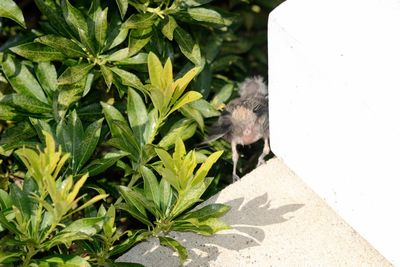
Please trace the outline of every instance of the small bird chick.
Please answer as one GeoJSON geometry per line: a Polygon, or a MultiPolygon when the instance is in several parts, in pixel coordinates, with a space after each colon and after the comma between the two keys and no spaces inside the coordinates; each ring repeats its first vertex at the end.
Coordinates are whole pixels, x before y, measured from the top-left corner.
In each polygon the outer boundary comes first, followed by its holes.
{"type": "Polygon", "coordinates": [[[270,153],[269,138],[268,102],[268,91],[262,77],[257,76],[252,78],[247,78],[244,82],[239,85],[239,93],[240,97],[233,100],[228,103],[215,125],[211,128],[210,133],[209,140],[215,140],[222,137],[231,143],[233,166],[233,181],[239,180],[236,170],[239,156],[237,149],[237,144],[246,145],[254,143],[260,139],[264,139],[264,146],[262,154],[258,158],[258,166],[264,163],[264,157],[270,153]]]}

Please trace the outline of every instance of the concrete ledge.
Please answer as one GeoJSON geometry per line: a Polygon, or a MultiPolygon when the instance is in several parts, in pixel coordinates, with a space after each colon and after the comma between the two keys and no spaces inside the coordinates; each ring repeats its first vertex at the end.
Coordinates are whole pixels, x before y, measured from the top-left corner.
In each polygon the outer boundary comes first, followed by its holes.
{"type": "MultiPolygon", "coordinates": [[[[190,266],[291,266],[391,266],[389,262],[382,256],[348,225],[291,171],[281,160],[274,158],[244,177],[238,182],[228,187],[204,203],[225,203],[231,206],[232,210],[222,219],[233,226],[232,230],[221,232],[213,237],[206,237],[188,233],[172,233],[189,251],[189,259],[185,265],[190,266]]],[[[176,253],[169,249],[161,246],[154,239],[147,242],[140,243],[118,259],[118,261],[143,263],[146,267],[173,266],[179,266],[179,260],[176,253]]]]}
{"type": "Polygon", "coordinates": [[[271,13],[268,27],[270,119],[272,151],[278,155],[319,195],[343,218],[379,251],[394,264],[400,266],[400,218],[399,213],[400,189],[400,128],[399,117],[400,81],[399,77],[400,63],[400,0],[288,0],[271,13]]]}

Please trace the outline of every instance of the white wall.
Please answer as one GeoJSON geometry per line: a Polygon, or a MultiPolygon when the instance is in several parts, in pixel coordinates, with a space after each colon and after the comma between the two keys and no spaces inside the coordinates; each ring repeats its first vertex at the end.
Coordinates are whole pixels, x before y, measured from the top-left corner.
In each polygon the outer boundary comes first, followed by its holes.
{"type": "Polygon", "coordinates": [[[338,212],[348,223],[394,264],[400,266],[400,46],[400,0],[288,0],[271,13],[269,23],[269,80],[271,140],[272,150],[280,157],[338,212]]]}

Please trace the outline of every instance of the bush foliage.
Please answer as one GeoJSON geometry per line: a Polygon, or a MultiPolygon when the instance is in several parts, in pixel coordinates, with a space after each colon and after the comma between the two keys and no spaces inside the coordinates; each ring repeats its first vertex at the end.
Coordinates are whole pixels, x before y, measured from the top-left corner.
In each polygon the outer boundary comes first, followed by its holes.
{"type": "Polygon", "coordinates": [[[266,74],[266,13],[280,2],[276,1],[148,0],[91,0],[44,0],[24,1],[0,0],[0,76],[0,245],[0,263],[46,266],[54,264],[73,266],[118,266],[113,260],[139,242],[151,236],[158,237],[161,244],[178,251],[182,261],[187,259],[187,250],[168,235],[169,231],[190,231],[207,236],[230,227],[218,219],[230,210],[226,205],[214,204],[192,211],[194,205],[220,188],[229,153],[225,153],[218,162],[227,144],[220,140],[207,147],[194,148],[203,141],[209,124],[218,116],[225,103],[235,95],[236,81],[240,81],[250,74],[266,74]]]}

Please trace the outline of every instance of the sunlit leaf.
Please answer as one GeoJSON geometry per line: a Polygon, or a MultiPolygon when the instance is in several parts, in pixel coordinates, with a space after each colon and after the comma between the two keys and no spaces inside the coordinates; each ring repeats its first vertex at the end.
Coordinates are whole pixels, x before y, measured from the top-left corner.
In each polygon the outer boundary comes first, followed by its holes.
{"type": "Polygon", "coordinates": [[[68,84],[72,84],[81,80],[85,77],[87,76],[87,75],[94,66],[93,64],[85,63],[81,63],[76,65],[69,67],[62,73],[58,79],[58,83],[59,85],[68,84]]]}
{"type": "Polygon", "coordinates": [[[23,27],[26,28],[24,17],[20,8],[11,0],[1,0],[0,3],[0,17],[5,17],[13,20],[23,27]]]}
{"type": "Polygon", "coordinates": [[[160,244],[160,245],[168,247],[172,249],[177,252],[178,252],[181,263],[182,263],[187,259],[188,255],[187,249],[174,239],[166,236],[159,236],[160,244]]]}
{"type": "Polygon", "coordinates": [[[46,45],[53,48],[71,58],[82,57],[86,57],[87,55],[82,49],[80,46],[70,39],[61,36],[55,35],[47,35],[36,38],[35,41],[36,42],[46,45]]]}

